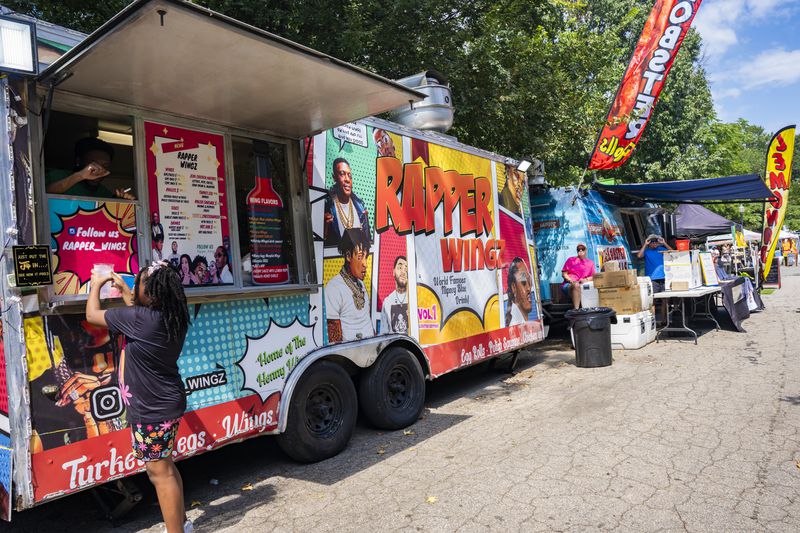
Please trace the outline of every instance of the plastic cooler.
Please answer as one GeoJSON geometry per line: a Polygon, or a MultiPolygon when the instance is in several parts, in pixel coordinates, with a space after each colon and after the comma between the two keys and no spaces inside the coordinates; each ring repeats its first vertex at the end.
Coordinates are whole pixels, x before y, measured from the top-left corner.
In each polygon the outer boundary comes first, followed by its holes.
{"type": "Polygon", "coordinates": [[[641,348],[646,345],[655,340],[656,333],[655,318],[653,314],[649,310],[629,315],[617,315],[617,323],[611,325],[611,344],[613,349],[623,349],[632,350],[641,348]]]}

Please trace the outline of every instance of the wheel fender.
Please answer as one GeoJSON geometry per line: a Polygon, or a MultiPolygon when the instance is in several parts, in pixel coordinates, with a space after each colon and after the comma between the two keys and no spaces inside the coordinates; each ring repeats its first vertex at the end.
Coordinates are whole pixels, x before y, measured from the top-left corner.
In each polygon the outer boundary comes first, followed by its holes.
{"type": "Polygon", "coordinates": [[[288,415],[288,410],[296,387],[305,372],[317,361],[334,356],[340,356],[350,361],[360,368],[366,368],[372,365],[386,348],[394,344],[411,344],[424,359],[423,371],[427,374],[430,366],[424,351],[417,341],[409,336],[398,334],[389,334],[362,340],[334,344],[323,347],[309,353],[298,362],[287,377],[282,391],[278,409],[278,433],[285,432],[288,415]]]}

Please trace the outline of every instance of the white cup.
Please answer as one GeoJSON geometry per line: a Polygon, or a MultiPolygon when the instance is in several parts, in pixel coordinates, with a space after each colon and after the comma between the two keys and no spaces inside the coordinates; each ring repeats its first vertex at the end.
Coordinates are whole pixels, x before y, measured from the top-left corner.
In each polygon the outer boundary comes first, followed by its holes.
{"type": "MultiPolygon", "coordinates": [[[[104,277],[110,274],[114,269],[114,265],[105,263],[99,263],[93,265],[93,270],[99,275],[104,277]]],[[[101,287],[99,296],[102,298],[108,298],[113,297],[112,292],[112,282],[108,282],[101,287]]]]}

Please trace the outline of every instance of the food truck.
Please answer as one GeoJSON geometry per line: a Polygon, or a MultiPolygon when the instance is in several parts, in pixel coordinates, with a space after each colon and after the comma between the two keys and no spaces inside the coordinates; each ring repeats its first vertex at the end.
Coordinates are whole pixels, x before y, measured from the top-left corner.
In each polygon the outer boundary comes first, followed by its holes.
{"type": "Polygon", "coordinates": [[[558,301],[563,278],[561,269],[568,258],[576,255],[576,245],[583,242],[587,247],[587,257],[595,262],[596,268],[600,271],[605,261],[619,261],[622,268],[637,268],[641,263],[635,256],[635,252],[641,247],[647,235],[653,233],[668,235],[670,219],[667,211],[653,204],[612,202],[594,189],[577,189],[569,187],[536,187],[531,190],[532,222],[541,273],[541,299],[549,303],[558,301]]]}
{"type": "MultiPolygon", "coordinates": [[[[376,427],[396,430],[417,421],[424,403],[425,381],[543,340],[533,234],[528,224],[530,205],[516,161],[464,145],[447,136],[368,117],[422,100],[424,94],[196,5],[178,0],[137,0],[38,74],[10,74],[1,79],[0,212],[5,242],[0,276],[3,339],[0,375],[0,502],[7,520],[12,512],[144,470],[133,454],[124,411],[129,391],[117,378],[125,353],[124,338],[86,323],[85,312],[91,269],[112,269],[131,285],[138,270],[154,261],[168,261],[184,284],[192,321],[179,362],[188,405],[175,446],[177,460],[258,435],[277,434],[283,451],[301,462],[333,457],[348,444],[359,411],[376,427]],[[86,171],[87,160],[97,174],[81,181],[74,175],[86,171]]],[[[101,295],[104,308],[124,305],[111,290],[101,295]]]]}

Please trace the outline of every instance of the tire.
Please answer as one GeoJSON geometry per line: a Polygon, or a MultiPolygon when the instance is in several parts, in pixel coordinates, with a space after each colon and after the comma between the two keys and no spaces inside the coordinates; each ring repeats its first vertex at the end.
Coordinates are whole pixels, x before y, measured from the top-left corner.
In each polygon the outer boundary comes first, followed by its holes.
{"type": "Polygon", "coordinates": [[[423,371],[417,358],[406,349],[399,347],[392,347],[382,354],[376,362],[362,373],[359,385],[359,402],[361,411],[371,424],[378,428],[392,430],[407,427],[418,420],[424,406],[425,392],[425,381],[423,371]]]}
{"type": "Polygon", "coordinates": [[[286,431],[277,437],[280,448],[295,461],[307,463],[316,462],[335,456],[345,448],[351,438],[356,421],[358,404],[354,385],[348,373],[340,366],[332,362],[323,360],[312,365],[301,378],[293,394],[288,411],[286,431]]]}

